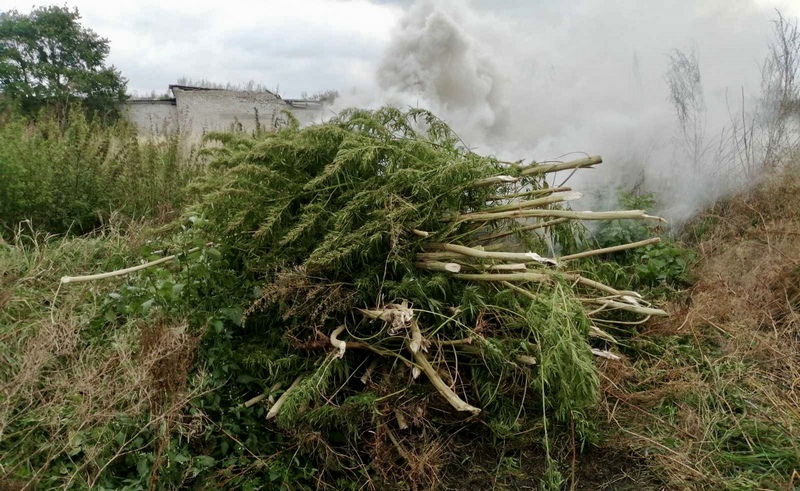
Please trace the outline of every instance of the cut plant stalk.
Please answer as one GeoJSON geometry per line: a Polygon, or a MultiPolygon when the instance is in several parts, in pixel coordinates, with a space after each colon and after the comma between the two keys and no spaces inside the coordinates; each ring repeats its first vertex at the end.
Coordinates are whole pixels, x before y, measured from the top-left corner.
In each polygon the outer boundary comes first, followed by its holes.
{"type": "Polygon", "coordinates": [[[415,266],[421,269],[444,272],[457,273],[461,271],[461,265],[457,263],[449,262],[448,263],[433,261],[424,261],[420,262],[416,262],[415,266]]]}
{"type": "Polygon", "coordinates": [[[579,192],[568,192],[566,193],[554,194],[547,197],[524,201],[513,202],[505,205],[489,207],[482,211],[486,213],[492,213],[548,206],[548,205],[580,199],[583,195],[579,192]]]}
{"type": "Polygon", "coordinates": [[[65,276],[61,278],[60,283],[63,284],[85,282],[125,275],[165,263],[173,260],[179,256],[186,255],[199,251],[201,247],[194,247],[182,253],[172,255],[152,261],[139,265],[110,272],[91,275],[79,276],[69,277],[71,276],[65,276]]]}
{"type": "Polygon", "coordinates": [[[329,338],[332,346],[337,349],[336,358],[342,358],[346,352],[347,342],[337,339],[337,336],[343,332],[347,328],[343,325],[336,328],[331,334],[329,338]]]}
{"type": "Polygon", "coordinates": [[[616,301],[603,299],[588,299],[585,301],[600,305],[604,305],[613,309],[622,310],[644,315],[655,316],[668,316],[669,314],[663,310],[616,301]]]}
{"type": "Polygon", "coordinates": [[[495,201],[517,198],[535,196],[541,196],[561,192],[573,191],[571,187],[564,186],[562,187],[548,188],[538,189],[504,195],[489,196],[488,200],[495,201]]]}
{"type": "Polygon", "coordinates": [[[520,176],[528,176],[556,172],[564,170],[587,168],[590,168],[603,162],[602,158],[599,156],[592,156],[567,162],[563,162],[542,164],[535,164],[523,167],[520,167],[520,176]]]}
{"type": "Polygon", "coordinates": [[[648,239],[631,243],[610,247],[592,250],[560,257],[558,261],[567,261],[595,256],[597,255],[608,254],[622,251],[646,246],[658,243],[662,240],[658,237],[648,239]]]}
{"type": "Polygon", "coordinates": [[[540,256],[534,252],[523,253],[501,252],[494,252],[453,244],[435,243],[425,246],[432,250],[441,250],[445,251],[482,259],[492,259],[510,261],[516,261],[526,263],[557,264],[554,260],[540,256]]]}
{"type": "Polygon", "coordinates": [[[291,392],[300,384],[304,377],[302,375],[297,377],[287,390],[281,395],[272,407],[265,418],[272,419],[276,417],[291,392]]]}
{"type": "Polygon", "coordinates": [[[449,402],[452,407],[458,411],[469,412],[475,415],[481,412],[481,409],[473,406],[462,400],[441,378],[436,371],[430,364],[425,354],[421,351],[412,352],[415,361],[418,366],[431,382],[440,394],[449,402]]]}
{"type": "Polygon", "coordinates": [[[551,279],[549,275],[538,273],[519,273],[497,274],[485,273],[487,274],[468,274],[462,273],[460,274],[453,274],[455,278],[463,280],[476,281],[513,282],[511,281],[524,282],[533,282],[546,283],[550,281],[551,279]]]}
{"type": "Polygon", "coordinates": [[[663,218],[649,215],[643,210],[622,210],[602,212],[584,211],[577,211],[550,209],[546,210],[534,209],[521,210],[493,213],[479,212],[464,214],[456,218],[461,222],[467,221],[480,222],[508,219],[531,218],[545,218],[549,217],[573,219],[574,220],[608,220],[631,219],[649,219],[665,221],[663,218]]]}
{"type": "Polygon", "coordinates": [[[571,219],[565,218],[559,218],[550,220],[539,223],[519,227],[487,236],[479,237],[480,242],[494,240],[510,236],[516,233],[526,232],[564,223],[569,221],[571,219]]]}

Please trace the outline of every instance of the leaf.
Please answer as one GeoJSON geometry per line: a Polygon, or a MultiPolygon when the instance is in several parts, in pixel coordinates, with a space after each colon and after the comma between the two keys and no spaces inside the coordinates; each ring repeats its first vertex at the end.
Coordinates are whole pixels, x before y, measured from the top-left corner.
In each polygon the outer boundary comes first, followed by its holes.
{"type": "Polygon", "coordinates": [[[172,460],[175,462],[180,463],[184,463],[190,460],[189,456],[183,453],[178,453],[173,456],[172,460]]]}
{"type": "Polygon", "coordinates": [[[150,299],[142,303],[141,308],[141,313],[146,314],[150,309],[154,303],[154,299],[150,299]]]}
{"type": "Polygon", "coordinates": [[[239,308],[224,308],[219,310],[224,316],[234,324],[238,326],[241,326],[242,317],[243,311],[239,308]]]}
{"type": "Polygon", "coordinates": [[[147,460],[146,456],[141,455],[137,462],[137,471],[140,477],[148,476],[150,468],[149,462],[147,460]]]}
{"type": "Polygon", "coordinates": [[[216,459],[210,456],[200,455],[202,456],[196,456],[194,460],[197,465],[206,468],[210,468],[216,463],[216,459]]]}

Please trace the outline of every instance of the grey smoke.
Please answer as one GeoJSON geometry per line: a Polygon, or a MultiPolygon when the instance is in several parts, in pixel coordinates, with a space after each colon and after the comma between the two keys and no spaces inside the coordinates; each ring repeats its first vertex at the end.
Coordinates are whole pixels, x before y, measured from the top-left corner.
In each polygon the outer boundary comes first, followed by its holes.
{"type": "Polygon", "coordinates": [[[465,124],[487,130],[494,134],[506,132],[508,121],[508,101],[502,92],[501,86],[505,84],[507,78],[497,70],[488,53],[481,50],[478,40],[461,26],[466,24],[462,15],[465,11],[454,5],[444,8],[431,2],[420,2],[413,5],[400,22],[379,67],[377,77],[379,86],[385,91],[416,95],[431,103],[455,120],[461,121],[465,124]]]}
{"type": "Polygon", "coordinates": [[[579,173],[574,184],[595,191],[585,206],[614,204],[614,188],[631,189],[638,183],[661,194],[664,213],[677,222],[731,189],[738,171],[734,161],[716,150],[731,124],[731,108],[755,109],[759,95],[760,64],[766,55],[775,11],[769,6],[743,0],[618,1],[553,3],[479,2],[417,0],[404,11],[378,68],[374,86],[359,89],[339,103],[375,106],[383,103],[428,107],[448,121],[471,147],[506,158],[551,159],[576,151],[603,155],[606,163],[595,171],[579,173]],[[695,53],[701,76],[695,84],[693,121],[702,138],[694,147],[705,152],[689,151],[671,100],[667,74],[676,49],[685,54],[695,53]]]}

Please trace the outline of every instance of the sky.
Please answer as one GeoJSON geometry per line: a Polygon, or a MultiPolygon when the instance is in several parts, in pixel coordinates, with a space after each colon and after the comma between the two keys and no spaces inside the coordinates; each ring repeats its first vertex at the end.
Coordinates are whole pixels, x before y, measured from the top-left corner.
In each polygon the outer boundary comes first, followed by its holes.
{"type": "MultiPolygon", "coordinates": [[[[665,213],[680,220],[726,190],[709,191],[718,178],[687,165],[666,80],[671,52],[696,53],[702,75],[702,129],[709,148],[730,124],[740,106],[749,115],[757,105],[760,89],[760,67],[772,38],[777,8],[788,18],[800,17],[800,0],[263,0],[169,0],[66,0],[81,11],[84,24],[110,40],[110,60],[129,80],[129,91],[143,95],[163,91],[180,77],[235,84],[253,80],[290,98],[334,88],[342,94],[334,110],[347,106],[374,107],[385,104],[426,107],[445,118],[473,149],[509,159],[547,159],[578,151],[605,157],[604,172],[592,176],[588,184],[630,186],[638,178],[670,189],[674,196],[666,200],[665,213]]],[[[0,8],[28,11],[36,0],[0,0],[0,8]]]]}
{"type": "MultiPolygon", "coordinates": [[[[280,92],[290,97],[330,89],[346,90],[364,85],[372,79],[396,27],[413,1],[323,0],[193,0],[189,1],[173,0],[60,0],[54,3],[77,7],[82,15],[84,24],[110,40],[111,50],[109,61],[118,67],[129,80],[129,90],[141,93],[163,90],[181,76],[225,82],[243,83],[253,80],[269,87],[280,87],[280,92]]],[[[598,5],[600,11],[635,16],[626,20],[640,25],[644,19],[635,18],[645,11],[681,10],[679,5],[702,4],[704,2],[663,2],[659,0],[582,2],[553,0],[485,0],[472,3],[470,8],[484,15],[505,18],[511,30],[562,33],[598,5]]],[[[756,4],[766,8],[779,7],[787,14],[800,15],[800,2],[759,0],[756,4]]],[[[47,4],[36,0],[0,0],[0,9],[16,9],[25,13],[34,5],[47,4]]],[[[731,14],[741,8],[739,0],[710,2],[709,10],[728,3],[731,14]]],[[[693,34],[679,28],[680,35],[672,36],[676,43],[704,35],[703,31],[693,34]]],[[[675,19],[689,25],[692,19],[675,19]]],[[[649,21],[660,17],[652,14],[649,21]]]]}

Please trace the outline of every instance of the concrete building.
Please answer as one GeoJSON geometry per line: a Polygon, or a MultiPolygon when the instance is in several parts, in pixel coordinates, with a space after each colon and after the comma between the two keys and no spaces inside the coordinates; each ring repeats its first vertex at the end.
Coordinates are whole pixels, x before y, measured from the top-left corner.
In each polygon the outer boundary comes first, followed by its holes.
{"type": "Polygon", "coordinates": [[[169,85],[169,91],[173,97],[165,99],[132,99],[124,102],[123,113],[126,118],[137,125],[142,135],[162,135],[179,132],[193,139],[198,139],[207,132],[237,130],[251,132],[259,126],[263,129],[273,129],[277,122],[284,118],[283,111],[288,111],[303,124],[321,120],[323,115],[323,104],[315,101],[284,99],[270,91],[243,91],[216,89],[175,85],[169,85]]]}

